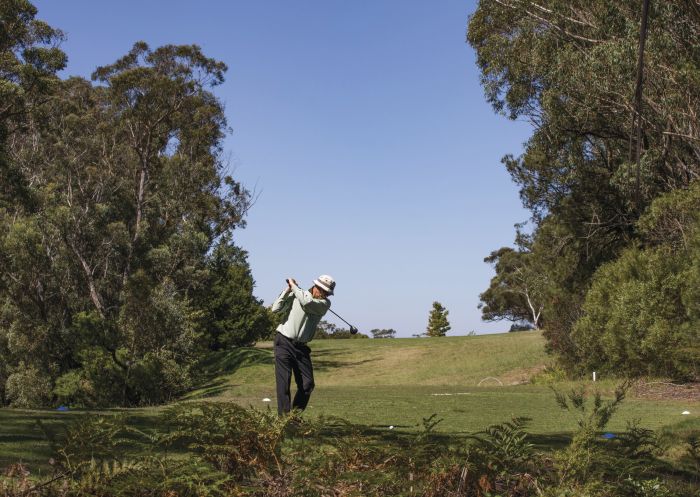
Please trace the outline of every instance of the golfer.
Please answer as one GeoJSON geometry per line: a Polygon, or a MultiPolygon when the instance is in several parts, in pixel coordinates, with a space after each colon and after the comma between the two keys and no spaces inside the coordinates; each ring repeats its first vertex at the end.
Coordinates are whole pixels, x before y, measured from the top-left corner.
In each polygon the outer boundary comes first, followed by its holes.
{"type": "Polygon", "coordinates": [[[272,305],[272,312],[289,312],[285,322],[279,325],[274,340],[275,371],[278,411],[280,415],[287,413],[292,409],[304,410],[308,404],[311,393],[315,387],[310,351],[307,343],[312,340],[319,322],[331,306],[328,296],[333,295],[335,281],[329,275],[322,275],[313,281],[314,285],[309,291],[301,290],[293,278],[287,279],[287,287],[272,305]],[[292,403],[290,390],[292,372],[297,386],[298,387],[292,403]]]}

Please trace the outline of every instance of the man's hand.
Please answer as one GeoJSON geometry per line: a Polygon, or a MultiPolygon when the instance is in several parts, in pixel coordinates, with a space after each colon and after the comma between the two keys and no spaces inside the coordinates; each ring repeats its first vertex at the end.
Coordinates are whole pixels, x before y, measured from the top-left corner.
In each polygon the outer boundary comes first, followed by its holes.
{"type": "Polygon", "coordinates": [[[288,288],[291,292],[292,286],[292,285],[297,286],[298,286],[294,278],[289,278],[286,280],[288,284],[288,288]]]}

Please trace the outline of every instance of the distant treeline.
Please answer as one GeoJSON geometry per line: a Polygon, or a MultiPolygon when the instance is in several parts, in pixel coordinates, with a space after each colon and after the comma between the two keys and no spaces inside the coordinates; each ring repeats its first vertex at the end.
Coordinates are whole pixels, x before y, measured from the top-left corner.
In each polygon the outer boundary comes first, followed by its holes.
{"type": "Polygon", "coordinates": [[[24,0],[7,0],[0,7],[0,293],[0,404],[26,407],[68,404],[75,406],[141,405],[165,402],[192,387],[199,359],[211,349],[252,344],[271,330],[270,314],[252,294],[253,283],[245,252],[233,244],[233,231],[244,225],[244,216],[251,203],[251,193],[228,175],[221,145],[227,128],[222,104],[211,91],[224,81],[225,65],[204,55],[197,46],[164,46],[153,50],[141,41],[117,62],[96,69],[90,81],[76,77],[61,80],[56,73],[66,66],[66,54],[57,48],[64,35],[36,18],[36,8],[24,0]]]}
{"type": "Polygon", "coordinates": [[[544,0],[540,1],[482,0],[469,22],[468,41],[476,51],[486,97],[496,111],[511,119],[529,120],[534,128],[521,156],[504,156],[503,163],[520,190],[521,201],[533,213],[529,225],[516,225],[516,248],[502,247],[485,259],[495,266],[496,276],[481,297],[485,320],[509,319],[543,328],[550,348],[573,372],[596,370],[628,375],[662,375],[684,380],[700,376],[700,50],[700,9],[695,1],[650,2],[641,73],[638,66],[643,2],[611,0],[584,1],[544,0]]]}

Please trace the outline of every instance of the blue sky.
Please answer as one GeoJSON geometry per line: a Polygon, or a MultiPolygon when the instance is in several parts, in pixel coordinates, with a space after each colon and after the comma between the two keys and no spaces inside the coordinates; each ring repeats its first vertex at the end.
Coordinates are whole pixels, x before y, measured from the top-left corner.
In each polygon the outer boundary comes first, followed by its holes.
{"type": "Polygon", "coordinates": [[[41,18],[67,33],[63,48],[70,58],[66,74],[88,76],[96,66],[111,63],[142,39],[154,47],[165,44],[199,44],[206,54],[228,64],[227,82],[214,92],[224,102],[231,131],[225,147],[234,176],[256,192],[257,200],[248,217],[248,227],[237,233],[236,242],[248,251],[258,296],[270,305],[290,275],[305,285],[323,272],[338,280],[332,308],[366,333],[373,328],[395,328],[401,337],[424,332],[432,302],[437,299],[450,311],[451,335],[506,331],[510,323],[483,323],[476,305],[494,272],[482,259],[499,246],[512,245],[515,223],[529,219],[500,160],[505,153],[520,154],[531,126],[495,115],[484,99],[473,51],[465,42],[467,18],[475,9],[475,1],[439,0],[325,0],[139,1],[102,2],[78,0],[34,2],[41,18]]]}

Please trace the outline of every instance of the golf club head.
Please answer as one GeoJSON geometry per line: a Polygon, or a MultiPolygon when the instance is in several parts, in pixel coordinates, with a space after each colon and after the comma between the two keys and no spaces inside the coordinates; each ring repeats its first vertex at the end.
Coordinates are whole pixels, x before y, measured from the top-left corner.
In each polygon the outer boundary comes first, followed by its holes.
{"type": "Polygon", "coordinates": [[[354,334],[358,333],[358,329],[356,327],[352,326],[350,326],[350,333],[354,335],[354,334]]]}

